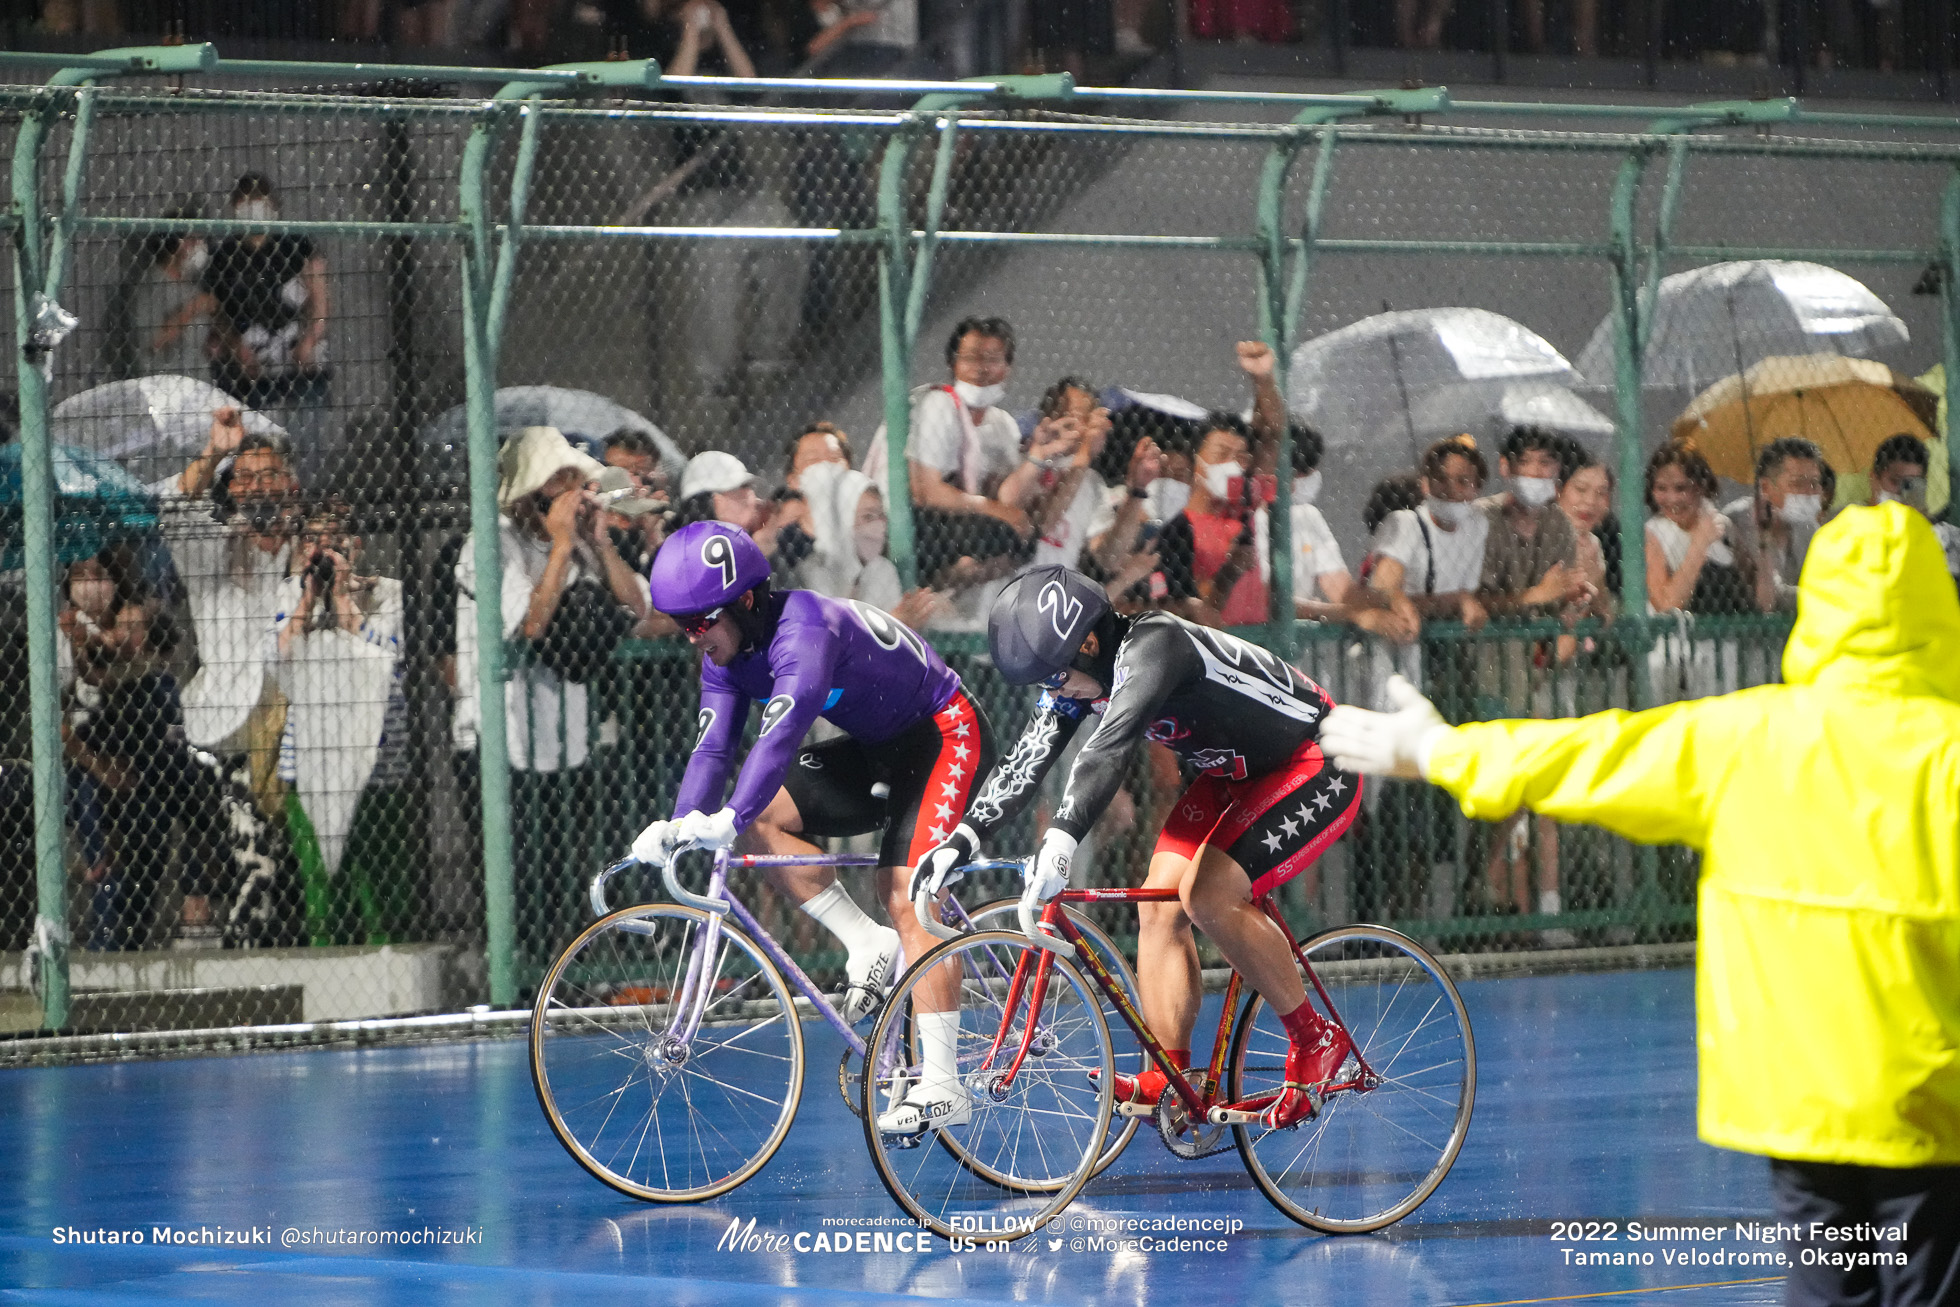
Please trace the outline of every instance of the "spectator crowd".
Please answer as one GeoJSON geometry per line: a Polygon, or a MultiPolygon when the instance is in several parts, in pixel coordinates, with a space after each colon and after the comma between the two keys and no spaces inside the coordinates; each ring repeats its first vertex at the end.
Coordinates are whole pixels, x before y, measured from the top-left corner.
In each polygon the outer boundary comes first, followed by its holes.
{"type": "MultiPolygon", "coordinates": [[[[1243,389],[1242,408],[1211,410],[1070,375],[1020,387],[1014,327],[995,316],[960,320],[944,343],[944,380],[913,392],[902,470],[890,468],[884,429],[864,440],[816,418],[787,433],[774,466],[753,470],[729,450],[701,450],[674,477],[650,436],[625,427],[585,447],[546,425],[509,433],[498,458],[498,592],[509,667],[503,694],[513,809],[520,950],[541,965],[576,925],[581,882],[608,836],[593,827],[601,750],[620,749],[635,817],[671,792],[679,762],[645,725],[686,697],[680,660],[622,663],[627,642],[673,638],[673,622],[649,608],[645,574],[665,535],[692,521],[718,520],[753,536],[778,584],[872,605],[925,634],[978,631],[1004,582],[1032,565],[1063,564],[1091,576],[1123,611],[1162,608],[1208,626],[1257,626],[1274,612],[1274,521],[1282,448],[1289,449],[1291,613],[1328,633],[1303,642],[1303,665],[1347,701],[1369,701],[1399,671],[1458,718],[1567,714],[1629,701],[1636,671],[1662,702],[1777,679],[1776,649],[1733,617],[1790,612],[1809,541],[1833,505],[1840,473],[1863,473],[1869,499],[1927,509],[1928,446],[1909,433],[1882,440],[1869,467],[1839,470],[1801,436],[1766,436],[1751,485],[1729,496],[1692,441],[1662,443],[1643,471],[1645,603],[1660,633],[1639,669],[1606,637],[1624,589],[1615,474],[1573,437],[1517,425],[1486,449],[1467,433],[1435,441],[1405,471],[1338,491],[1364,501],[1365,538],[1339,540],[1320,511],[1322,437],[1288,415],[1269,348],[1243,341],[1218,366],[1243,389]],[[890,541],[894,485],[912,521],[914,584],[907,588],[890,541]],[[1008,406],[1015,390],[1037,397],[1024,414],[1008,406]]],[[[162,509],[155,535],[116,540],[66,566],[60,621],[71,815],[90,892],[89,947],[262,943],[369,944],[410,938],[422,918],[426,851],[403,670],[409,628],[402,580],[371,564],[357,513],[308,470],[309,429],[255,429],[244,405],[217,409],[201,450],[151,487],[162,509]]],[[[239,399],[291,399],[240,360],[324,356],[323,275],[310,251],[239,244],[211,253],[182,307],[213,314],[207,358],[239,399]],[[228,321],[234,296],[209,269],[250,264],[271,291],[274,262],[286,277],[279,328],[228,321]]],[[[458,794],[478,794],[478,556],[466,533],[439,553],[430,640],[450,696],[449,733],[458,794]]],[[[1558,829],[1516,817],[1485,842],[1483,897],[1499,911],[1559,913],[1558,829]]],[[[248,175],[233,204],[267,201],[270,184],[248,175]]],[[[1960,530],[1935,524],[1960,575],[1960,530]]],[[[157,252],[191,273],[183,243],[157,252]]]]}

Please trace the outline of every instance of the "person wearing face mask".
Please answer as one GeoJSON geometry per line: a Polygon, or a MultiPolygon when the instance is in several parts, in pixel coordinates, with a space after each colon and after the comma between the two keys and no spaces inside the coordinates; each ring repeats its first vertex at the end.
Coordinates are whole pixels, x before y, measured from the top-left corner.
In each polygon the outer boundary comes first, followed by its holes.
{"type": "MultiPolygon", "coordinates": [[[[211,314],[211,375],[213,382],[252,409],[275,412],[293,438],[305,478],[316,480],[333,455],[326,412],[331,374],[326,346],[329,306],[326,262],[309,238],[256,231],[214,242],[202,278],[201,306],[211,314]]],[[[273,185],[264,174],[249,172],[240,176],[230,197],[230,218],[270,226],[280,217],[273,185]]]]}
{"type": "Polygon", "coordinates": [[[1461,435],[1434,442],[1421,458],[1420,506],[1390,512],[1377,529],[1371,545],[1374,561],[1368,584],[1389,596],[1390,606],[1403,616],[1405,629],[1419,629],[1421,619],[1459,620],[1472,630],[1480,630],[1489,617],[1477,595],[1491,519],[1474,504],[1487,476],[1487,464],[1471,436],[1461,435]]]}
{"type": "MultiPolygon", "coordinates": [[[[1887,438],[1876,448],[1870,480],[1870,501],[1872,505],[1899,503],[1930,519],[1927,503],[1928,450],[1925,442],[1908,433],[1899,433],[1887,438]]],[[[1947,522],[1933,521],[1932,525],[1945,553],[1949,572],[1960,582],[1960,529],[1947,522]]]]}
{"type": "MultiPolygon", "coordinates": [[[[1489,522],[1478,597],[1492,617],[1532,618],[1558,611],[1570,620],[1579,616],[1592,597],[1591,583],[1578,563],[1576,531],[1556,503],[1564,439],[1555,432],[1523,425],[1510,430],[1501,447],[1499,469],[1507,489],[1479,503],[1489,522]]],[[[1503,703],[1513,715],[1551,716],[1553,709],[1553,679],[1548,669],[1554,641],[1509,639],[1485,648],[1476,662],[1479,698],[1503,703]]],[[[1530,831],[1522,814],[1514,814],[1490,833],[1486,867],[1490,903],[1500,910],[1527,913],[1532,909],[1530,831]]],[[[1553,822],[1537,821],[1540,913],[1560,913],[1557,830],[1553,822]]],[[[1561,931],[1548,942],[1569,946],[1574,942],[1569,932],[1561,931]]]]}
{"type": "Polygon", "coordinates": [[[1577,563],[1577,541],[1569,520],[1556,507],[1562,438],[1552,431],[1530,427],[1515,427],[1506,437],[1500,453],[1499,470],[1507,489],[1479,504],[1491,523],[1486,536],[1479,599],[1492,617],[1540,615],[1557,606],[1582,604],[1589,599],[1589,583],[1577,563]]]}
{"type": "Polygon", "coordinates": [[[1755,493],[1732,501],[1722,509],[1729,522],[1728,538],[1734,550],[1754,560],[1756,604],[1764,612],[1793,612],[1802,562],[1823,515],[1826,465],[1822,450],[1815,443],[1793,436],[1770,441],[1757,456],[1755,493]]]}
{"type": "MultiPolygon", "coordinates": [[[[908,483],[913,504],[919,575],[924,581],[970,590],[1000,577],[1025,560],[1037,532],[1027,510],[1040,492],[1038,459],[1024,455],[1019,426],[999,404],[1012,371],[1015,343],[1012,326],[998,317],[968,317],[954,326],[944,352],[952,377],[951,383],[922,388],[914,393],[907,451],[908,483]]],[[[880,488],[888,488],[886,431],[882,425],[873,437],[861,468],[880,488]]],[[[963,601],[958,615],[964,624],[978,625],[986,612],[985,594],[963,601]]]]}
{"type": "Polygon", "coordinates": [[[906,594],[895,566],[885,554],[889,524],[882,494],[866,475],[843,463],[827,461],[804,466],[799,477],[814,543],[809,555],[791,574],[793,585],[835,598],[870,603],[915,629],[922,629],[944,597],[924,586],[906,594]]]}
{"type": "Polygon", "coordinates": [[[1167,523],[1157,542],[1167,589],[1166,606],[1188,619],[1212,626],[1250,625],[1268,621],[1270,561],[1266,504],[1272,501],[1279,431],[1285,419],[1285,406],[1274,379],[1276,358],[1264,343],[1247,341],[1235,346],[1237,364],[1255,389],[1251,421],[1226,412],[1211,414],[1195,449],[1190,499],[1182,514],[1167,523]]]}

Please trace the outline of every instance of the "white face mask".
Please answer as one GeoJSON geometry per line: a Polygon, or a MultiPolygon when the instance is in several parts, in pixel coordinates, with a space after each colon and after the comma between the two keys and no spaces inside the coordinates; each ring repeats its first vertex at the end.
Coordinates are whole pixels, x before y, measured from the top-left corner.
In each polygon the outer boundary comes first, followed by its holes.
{"type": "Polygon", "coordinates": [[[1000,384],[977,386],[957,379],[952,385],[960,400],[970,408],[978,409],[992,407],[1004,396],[1005,386],[1000,384]]]}
{"type": "Polygon", "coordinates": [[[1235,462],[1204,464],[1203,473],[1204,484],[1211,495],[1224,500],[1232,495],[1232,479],[1244,477],[1243,469],[1235,462]]]}
{"type": "Polygon", "coordinates": [[[877,520],[854,525],[853,536],[856,553],[860,562],[867,563],[881,556],[886,546],[888,531],[888,522],[881,518],[877,520]]]}
{"type": "Polygon", "coordinates": [[[1467,520],[1471,505],[1467,503],[1442,500],[1431,496],[1425,498],[1424,503],[1434,521],[1439,525],[1452,529],[1459,527],[1467,520]]]}
{"type": "Polygon", "coordinates": [[[1554,478],[1514,476],[1510,480],[1511,490],[1519,502],[1532,509],[1539,509],[1551,503],[1557,494],[1557,482],[1554,478]]]}
{"type": "Polygon", "coordinates": [[[210,263],[210,254],[208,248],[201,240],[192,246],[185,255],[182,266],[186,272],[192,275],[200,274],[210,263]]]}
{"type": "Polygon", "coordinates": [[[268,222],[276,216],[276,208],[272,200],[260,197],[243,200],[233,206],[233,215],[237,220],[255,222],[268,222]]]}
{"type": "Polygon", "coordinates": [[[1174,478],[1162,477],[1152,480],[1146,489],[1146,510],[1150,519],[1159,522],[1165,522],[1177,516],[1187,505],[1191,495],[1190,485],[1174,478]]]}
{"type": "Polygon", "coordinates": [[[1822,495],[1792,494],[1786,497],[1782,506],[1776,510],[1776,516],[1788,526],[1815,526],[1821,517],[1822,495]]]}
{"type": "Polygon", "coordinates": [[[1295,505],[1316,503],[1323,484],[1323,477],[1321,471],[1317,469],[1311,473],[1293,478],[1292,501],[1295,505]]]}

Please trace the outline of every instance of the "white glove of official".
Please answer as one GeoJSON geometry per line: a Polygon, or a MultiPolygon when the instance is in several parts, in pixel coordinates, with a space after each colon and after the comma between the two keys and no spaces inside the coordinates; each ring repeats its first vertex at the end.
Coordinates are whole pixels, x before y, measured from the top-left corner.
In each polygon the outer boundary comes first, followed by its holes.
{"type": "Polygon", "coordinates": [[[1433,704],[1401,675],[1390,678],[1385,691],[1396,711],[1381,713],[1345,705],[1337,706],[1327,715],[1317,739],[1324,755],[1343,771],[1406,779],[1427,778],[1429,756],[1437,739],[1450,730],[1433,704]]]}
{"type": "Polygon", "coordinates": [[[634,841],[631,848],[631,855],[637,862],[650,866],[663,866],[678,844],[679,822],[670,820],[655,820],[634,841]]]}
{"type": "Polygon", "coordinates": [[[1045,831],[1038,853],[1026,873],[1022,905],[1027,906],[1043,905],[1056,897],[1067,887],[1072,859],[1079,843],[1076,839],[1057,829],[1051,828],[1045,831]]]}
{"type": "Polygon", "coordinates": [[[688,814],[679,821],[676,840],[677,846],[687,848],[701,848],[714,853],[733,845],[738,836],[733,809],[726,807],[711,815],[696,811],[688,814]]]}
{"type": "Polygon", "coordinates": [[[969,826],[962,822],[945,841],[928,851],[914,868],[909,887],[909,897],[916,902],[924,892],[936,898],[942,891],[964,879],[963,866],[979,854],[980,836],[969,826]]]}

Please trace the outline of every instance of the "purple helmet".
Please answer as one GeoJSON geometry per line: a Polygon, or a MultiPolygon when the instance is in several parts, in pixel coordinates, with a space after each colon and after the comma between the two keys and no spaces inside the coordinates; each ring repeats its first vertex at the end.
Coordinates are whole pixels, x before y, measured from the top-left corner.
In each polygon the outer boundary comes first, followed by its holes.
{"type": "Polygon", "coordinates": [[[770,579],[770,566],[764,554],[746,532],[719,522],[703,521],[686,525],[664,542],[650,567],[649,595],[655,609],[670,615],[695,614],[718,608],[770,579]]]}

